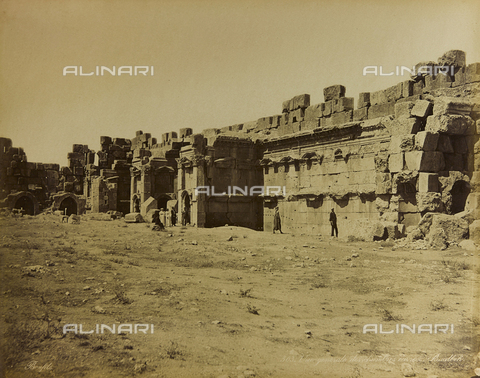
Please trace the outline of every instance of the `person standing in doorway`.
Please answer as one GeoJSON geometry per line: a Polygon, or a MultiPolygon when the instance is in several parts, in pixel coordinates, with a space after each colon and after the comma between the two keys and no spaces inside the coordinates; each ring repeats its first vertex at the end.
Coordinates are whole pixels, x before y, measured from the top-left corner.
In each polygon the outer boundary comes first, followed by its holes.
{"type": "Polygon", "coordinates": [[[171,220],[172,226],[176,226],[177,217],[176,214],[174,207],[173,209],[172,207],[171,212],[171,220]]]}
{"type": "Polygon", "coordinates": [[[329,221],[330,219],[331,229],[331,234],[332,238],[334,236],[338,237],[337,219],[336,212],[335,214],[333,207],[331,210],[329,221]],[[334,234],[335,232],[335,236],[334,234]]]}
{"type": "Polygon", "coordinates": [[[282,235],[283,233],[281,229],[281,221],[278,205],[275,209],[273,224],[273,233],[278,230],[282,235]]]}

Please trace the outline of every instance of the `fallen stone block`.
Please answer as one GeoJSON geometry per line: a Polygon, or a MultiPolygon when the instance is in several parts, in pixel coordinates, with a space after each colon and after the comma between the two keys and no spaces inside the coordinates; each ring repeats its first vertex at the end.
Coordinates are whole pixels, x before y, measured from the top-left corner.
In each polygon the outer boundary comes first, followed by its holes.
{"type": "Polygon", "coordinates": [[[420,150],[427,151],[435,151],[437,148],[439,136],[439,134],[426,131],[419,131],[415,136],[415,147],[420,150]]]}
{"type": "Polygon", "coordinates": [[[422,118],[424,118],[432,114],[433,106],[433,105],[430,101],[424,100],[416,100],[413,108],[410,115],[422,118]]]}
{"type": "Polygon", "coordinates": [[[430,231],[426,238],[429,247],[433,249],[438,249],[443,250],[447,248],[448,246],[447,238],[446,234],[444,230],[440,228],[431,227],[430,231]]]}
{"type": "Polygon", "coordinates": [[[417,206],[419,212],[440,212],[444,210],[444,206],[442,201],[442,197],[441,193],[429,192],[419,193],[416,194],[417,206]]]}
{"type": "Polygon", "coordinates": [[[438,192],[439,190],[439,186],[438,175],[437,173],[433,173],[419,172],[418,178],[417,181],[417,191],[421,193],[432,192],[438,192]]]}
{"type": "Polygon", "coordinates": [[[370,93],[368,92],[363,92],[359,94],[359,98],[357,106],[358,109],[361,109],[370,106],[370,93]]]}
{"type": "Polygon", "coordinates": [[[425,131],[429,131],[435,133],[443,133],[451,135],[473,135],[475,128],[475,123],[471,117],[460,115],[435,115],[427,117],[427,121],[425,131]]]}
{"type": "Polygon", "coordinates": [[[470,224],[469,229],[469,239],[475,243],[480,246],[480,220],[475,220],[474,222],[470,224]]]}
{"type": "Polygon", "coordinates": [[[441,214],[434,214],[432,218],[432,222],[429,234],[431,234],[432,230],[439,229],[443,230],[445,234],[447,242],[459,242],[464,239],[468,238],[469,232],[469,227],[468,222],[464,219],[458,218],[453,215],[441,214]]]}
{"type": "Polygon", "coordinates": [[[465,250],[471,252],[476,252],[479,250],[479,246],[477,246],[473,240],[464,240],[459,243],[459,245],[460,247],[465,250]]]}
{"type": "Polygon", "coordinates": [[[324,91],[324,101],[326,102],[334,99],[338,99],[345,96],[346,90],[346,88],[342,85],[335,85],[328,87],[324,88],[323,93],[324,91]]]}
{"type": "Polygon", "coordinates": [[[392,135],[391,140],[390,138],[389,151],[392,153],[396,153],[412,151],[414,149],[415,145],[415,135],[413,134],[404,134],[400,135],[392,135]]]}
{"type": "Polygon", "coordinates": [[[126,214],[124,219],[126,223],[141,223],[143,222],[143,218],[140,213],[128,213],[130,214],[126,214]]]}
{"type": "Polygon", "coordinates": [[[80,224],[80,216],[79,216],[75,214],[71,214],[68,218],[68,223],[71,224],[80,224]]]}

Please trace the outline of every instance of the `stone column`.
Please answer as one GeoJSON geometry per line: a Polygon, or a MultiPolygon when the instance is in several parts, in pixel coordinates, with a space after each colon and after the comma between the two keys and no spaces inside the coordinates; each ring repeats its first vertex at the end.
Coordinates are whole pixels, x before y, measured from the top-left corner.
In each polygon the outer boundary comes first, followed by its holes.
{"type": "MultiPolygon", "coordinates": [[[[206,219],[206,195],[204,194],[195,195],[195,192],[193,196],[192,207],[192,220],[196,225],[198,227],[205,227],[206,219]]],[[[195,187],[201,186],[205,186],[205,158],[202,156],[195,156],[193,160],[193,175],[195,182],[195,187]]]]}
{"type": "Polygon", "coordinates": [[[142,186],[140,190],[140,200],[141,200],[140,204],[142,204],[151,196],[152,190],[152,173],[153,171],[151,166],[144,166],[143,165],[141,174],[142,186]]]}

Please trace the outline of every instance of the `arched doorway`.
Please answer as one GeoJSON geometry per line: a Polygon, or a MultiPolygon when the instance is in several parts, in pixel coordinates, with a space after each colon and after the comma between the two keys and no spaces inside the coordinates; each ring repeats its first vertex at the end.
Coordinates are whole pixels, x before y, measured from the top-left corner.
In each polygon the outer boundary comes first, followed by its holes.
{"type": "Polygon", "coordinates": [[[162,194],[164,195],[160,195],[157,199],[157,208],[160,209],[167,209],[167,202],[171,200],[172,198],[171,199],[168,195],[162,194]]]}
{"type": "Polygon", "coordinates": [[[140,213],[140,200],[138,196],[135,196],[133,199],[133,212],[136,213],[140,213]]]}
{"type": "Polygon", "coordinates": [[[76,214],[77,214],[77,204],[74,198],[70,197],[65,197],[60,204],[58,209],[67,215],[76,214]]]}
{"type": "Polygon", "coordinates": [[[182,214],[182,223],[183,225],[190,224],[191,222],[191,204],[190,197],[187,192],[184,192],[182,197],[183,201],[182,200],[183,205],[182,214]]]}
{"type": "Polygon", "coordinates": [[[451,210],[452,214],[455,214],[464,211],[467,198],[470,192],[470,185],[465,181],[461,180],[456,182],[455,182],[450,193],[452,196],[452,205],[451,210]]]}
{"type": "Polygon", "coordinates": [[[22,196],[17,199],[15,203],[14,208],[18,209],[22,209],[22,207],[26,214],[31,215],[35,215],[35,207],[33,202],[32,199],[27,196],[22,196]]]}

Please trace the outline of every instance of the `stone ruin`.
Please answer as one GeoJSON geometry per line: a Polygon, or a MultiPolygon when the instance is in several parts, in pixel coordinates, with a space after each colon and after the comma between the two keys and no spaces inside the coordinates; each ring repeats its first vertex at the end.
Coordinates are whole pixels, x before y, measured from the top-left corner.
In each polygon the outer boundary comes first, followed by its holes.
{"type": "Polygon", "coordinates": [[[74,145],[68,156],[69,167],[61,167],[54,164],[28,163],[22,148],[13,148],[10,139],[1,138],[1,198],[3,206],[28,208],[28,213],[35,214],[48,207],[77,213],[98,212],[140,213],[144,218],[154,209],[175,210],[193,226],[212,227],[228,224],[272,231],[274,207],[279,206],[283,231],[329,235],[329,210],[335,208],[341,233],[368,240],[403,237],[408,229],[426,236],[440,214],[454,215],[479,245],[478,233],[480,146],[480,63],[466,64],[465,52],[452,50],[440,57],[437,62],[423,62],[416,65],[449,67],[447,74],[418,73],[409,79],[381,91],[360,93],[356,108],[344,85],[335,85],[324,89],[324,102],[311,105],[308,93],[283,102],[280,114],[217,129],[206,129],[195,135],[190,127],[163,134],[160,142],[150,134],[138,131],[133,139],[100,137],[101,150],[96,153],[82,145],[74,145]],[[220,196],[195,191],[200,187],[214,188],[214,193],[222,193],[235,186],[242,189],[254,187],[282,187],[282,192],[253,195],[247,192],[220,196]]]}

